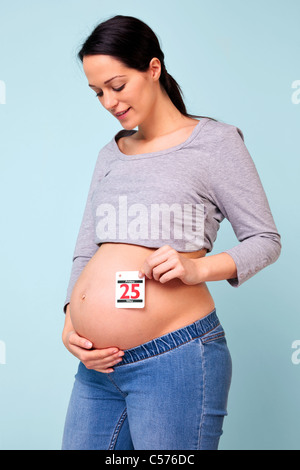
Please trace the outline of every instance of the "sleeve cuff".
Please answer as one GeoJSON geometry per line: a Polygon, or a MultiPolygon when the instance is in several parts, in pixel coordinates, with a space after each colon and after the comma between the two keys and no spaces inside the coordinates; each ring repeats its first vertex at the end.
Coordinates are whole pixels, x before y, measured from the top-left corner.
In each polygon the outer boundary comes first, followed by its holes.
{"type": "Polygon", "coordinates": [[[260,269],[255,269],[254,273],[249,269],[245,271],[245,264],[240,257],[237,252],[238,251],[235,247],[225,251],[225,253],[229,254],[231,256],[235,263],[237,271],[237,275],[236,277],[231,279],[227,279],[227,282],[233,287],[237,287],[241,286],[241,285],[255,274],[260,269]]]}

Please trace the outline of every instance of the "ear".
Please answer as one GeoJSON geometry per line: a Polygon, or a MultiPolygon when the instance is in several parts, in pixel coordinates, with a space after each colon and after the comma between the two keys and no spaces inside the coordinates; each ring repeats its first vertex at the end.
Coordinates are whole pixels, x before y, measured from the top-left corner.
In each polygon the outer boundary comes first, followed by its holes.
{"type": "Polygon", "coordinates": [[[159,59],[155,57],[153,58],[152,58],[149,64],[149,69],[150,75],[153,80],[154,81],[158,81],[160,77],[161,73],[161,64],[159,59]]]}

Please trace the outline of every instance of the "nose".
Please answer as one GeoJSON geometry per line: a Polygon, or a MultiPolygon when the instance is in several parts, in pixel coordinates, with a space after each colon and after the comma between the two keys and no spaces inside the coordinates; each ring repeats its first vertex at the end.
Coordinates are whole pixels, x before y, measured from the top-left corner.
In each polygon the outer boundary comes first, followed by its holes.
{"type": "Polygon", "coordinates": [[[115,96],[114,95],[107,92],[103,97],[103,106],[109,111],[111,111],[116,108],[118,102],[115,96]]]}

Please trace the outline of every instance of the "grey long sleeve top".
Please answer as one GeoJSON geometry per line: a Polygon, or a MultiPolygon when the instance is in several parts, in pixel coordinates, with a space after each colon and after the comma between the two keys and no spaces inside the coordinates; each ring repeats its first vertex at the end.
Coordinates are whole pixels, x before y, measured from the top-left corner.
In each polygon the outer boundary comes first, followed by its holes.
{"type": "Polygon", "coordinates": [[[237,278],[227,280],[233,287],[238,287],[256,273],[277,260],[281,250],[281,240],[273,219],[267,198],[254,163],[246,147],[243,134],[240,129],[232,125],[202,117],[186,141],[169,149],[137,155],[124,155],[117,146],[117,138],[137,132],[122,130],[106,145],[100,150],[95,166],[73,255],[73,262],[64,307],[69,303],[74,285],[84,267],[104,242],[126,243],[155,248],[167,244],[180,252],[194,251],[206,248],[208,252],[212,251],[220,224],[226,218],[230,222],[239,243],[225,251],[234,259],[237,269],[237,278]]]}

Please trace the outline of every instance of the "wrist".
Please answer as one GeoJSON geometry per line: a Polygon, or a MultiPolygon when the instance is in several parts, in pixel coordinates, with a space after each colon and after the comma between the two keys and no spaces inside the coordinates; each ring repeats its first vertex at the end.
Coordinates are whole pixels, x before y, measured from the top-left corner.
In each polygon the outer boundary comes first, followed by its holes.
{"type": "Polygon", "coordinates": [[[195,262],[197,274],[197,285],[198,283],[207,282],[209,279],[209,263],[206,262],[206,258],[204,257],[200,257],[202,258],[193,259],[194,263],[195,262]]]}
{"type": "Polygon", "coordinates": [[[232,257],[226,253],[219,253],[221,254],[211,255],[196,259],[198,276],[200,280],[199,282],[203,282],[225,280],[237,277],[237,269],[234,261],[232,257]]]}

